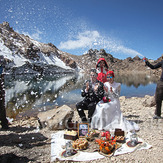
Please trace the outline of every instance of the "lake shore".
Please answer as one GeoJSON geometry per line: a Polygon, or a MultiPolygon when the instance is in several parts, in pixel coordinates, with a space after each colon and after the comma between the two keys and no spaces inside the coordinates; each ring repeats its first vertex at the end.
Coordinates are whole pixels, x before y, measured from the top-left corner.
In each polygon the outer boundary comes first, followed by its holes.
{"type": "MultiPolygon", "coordinates": [[[[20,159],[23,162],[42,162],[47,163],[51,161],[51,134],[57,131],[51,131],[46,128],[42,129],[39,129],[39,124],[36,116],[32,116],[30,117],[23,117],[16,120],[12,121],[8,130],[0,130],[0,161],[7,159],[17,160],[17,163],[20,159]]],[[[153,119],[154,111],[156,106],[151,106],[153,97],[151,96],[146,96],[142,98],[138,97],[126,98],[124,96],[120,96],[121,109],[125,118],[129,120],[135,121],[139,125],[140,129],[137,133],[139,137],[152,146],[152,148],[145,150],[138,150],[132,153],[121,155],[114,157],[108,158],[110,157],[105,157],[104,159],[91,161],[91,162],[96,163],[100,161],[108,163],[109,161],[116,162],[151,162],[149,163],[163,162],[163,156],[162,158],[163,148],[163,119],[159,119],[157,120],[153,119]]],[[[72,105],[71,108],[74,109],[74,114],[73,121],[80,121],[79,117],[75,109],[75,105],[72,105]]],[[[162,116],[163,114],[163,108],[162,110],[162,116]]]]}

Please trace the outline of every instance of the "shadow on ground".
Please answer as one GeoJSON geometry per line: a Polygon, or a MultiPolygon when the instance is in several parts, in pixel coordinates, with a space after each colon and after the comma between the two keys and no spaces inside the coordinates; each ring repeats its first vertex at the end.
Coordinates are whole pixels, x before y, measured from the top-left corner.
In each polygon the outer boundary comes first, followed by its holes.
{"type": "Polygon", "coordinates": [[[16,156],[16,155],[12,153],[10,153],[6,154],[0,155],[0,163],[29,163],[27,162],[32,161],[34,160],[30,160],[26,157],[22,157],[16,156]]]}
{"type": "Polygon", "coordinates": [[[7,135],[0,135],[0,147],[3,146],[16,146],[22,149],[28,149],[32,148],[36,146],[42,146],[47,144],[46,141],[47,140],[49,139],[47,138],[43,135],[39,133],[25,133],[21,134],[17,133],[11,133],[7,135]]]}

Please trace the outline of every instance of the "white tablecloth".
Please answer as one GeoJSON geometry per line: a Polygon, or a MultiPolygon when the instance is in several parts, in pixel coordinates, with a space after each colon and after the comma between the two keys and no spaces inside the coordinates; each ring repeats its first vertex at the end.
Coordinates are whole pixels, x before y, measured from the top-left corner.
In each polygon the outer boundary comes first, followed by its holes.
{"type": "MultiPolygon", "coordinates": [[[[64,139],[63,134],[64,136],[64,131],[58,131],[57,133],[51,134],[51,162],[58,160],[64,160],[81,161],[87,161],[104,158],[105,156],[98,153],[99,152],[95,152],[89,153],[91,152],[86,152],[78,151],[78,153],[73,156],[69,157],[64,157],[60,154],[66,149],[63,149],[63,148],[68,140],[64,139]]],[[[143,143],[141,143],[134,147],[129,147],[128,148],[127,143],[130,139],[130,134],[132,133],[128,133],[126,137],[126,143],[122,144],[122,146],[115,151],[113,155],[114,156],[115,156],[127,153],[134,152],[136,150],[148,149],[152,147],[152,146],[145,142],[140,138],[138,138],[138,141],[143,143]]]]}
{"type": "Polygon", "coordinates": [[[100,159],[106,157],[102,155],[97,152],[91,152],[93,153],[87,152],[78,151],[78,153],[73,156],[69,157],[62,157],[61,154],[65,149],[62,148],[62,146],[64,146],[68,140],[67,140],[63,138],[64,132],[65,131],[59,131],[59,132],[52,134],[51,135],[51,162],[58,160],[56,159],[60,160],[64,160],[81,161],[86,161],[98,159],[100,159]]]}
{"type": "Polygon", "coordinates": [[[115,156],[127,153],[134,152],[136,150],[148,149],[152,147],[152,146],[145,142],[144,141],[144,140],[138,137],[138,142],[143,142],[139,144],[134,147],[130,147],[127,145],[127,141],[128,143],[130,141],[130,137],[131,133],[129,132],[126,137],[126,143],[122,144],[123,145],[114,152],[114,156],[115,156]]]}

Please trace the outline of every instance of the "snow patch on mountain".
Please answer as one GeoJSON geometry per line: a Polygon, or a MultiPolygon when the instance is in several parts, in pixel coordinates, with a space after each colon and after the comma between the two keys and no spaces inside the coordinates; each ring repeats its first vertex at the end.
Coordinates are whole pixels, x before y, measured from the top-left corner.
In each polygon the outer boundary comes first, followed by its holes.
{"type": "MultiPolygon", "coordinates": [[[[4,45],[4,41],[0,38],[0,55],[3,55],[5,59],[6,58],[14,62],[14,67],[19,67],[23,65],[27,62],[31,63],[35,63],[39,62],[40,64],[40,62],[48,65],[53,65],[66,69],[73,69],[68,66],[55,55],[54,54],[49,56],[45,55],[45,54],[41,52],[37,55],[40,57],[39,61],[35,61],[28,59],[27,59],[22,55],[18,54],[14,54],[9,48],[4,45]]],[[[35,42],[35,44],[40,46],[40,45],[37,41],[33,41],[34,44],[35,42]]],[[[16,45],[21,47],[22,45],[20,43],[16,43],[16,45]]]]}
{"type": "Polygon", "coordinates": [[[1,55],[5,56],[3,57],[10,60],[14,62],[14,67],[18,67],[23,65],[24,64],[28,61],[30,61],[21,55],[17,54],[18,55],[14,54],[13,53],[9,48],[4,45],[4,41],[0,38],[0,55],[1,55]]]}

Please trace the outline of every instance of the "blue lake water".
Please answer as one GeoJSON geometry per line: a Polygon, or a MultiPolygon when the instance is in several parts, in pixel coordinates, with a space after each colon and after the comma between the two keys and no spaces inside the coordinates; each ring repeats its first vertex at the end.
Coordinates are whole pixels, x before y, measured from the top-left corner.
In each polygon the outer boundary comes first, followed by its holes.
{"type": "MultiPolygon", "coordinates": [[[[5,85],[6,97],[5,97],[7,116],[15,118],[20,112],[31,112],[31,114],[34,112],[43,111],[51,109],[57,106],[65,105],[73,105],[82,100],[81,94],[81,90],[84,82],[88,77],[84,76],[66,75],[60,76],[46,76],[42,77],[30,76],[21,76],[11,77],[9,76],[5,78],[5,85]]],[[[121,96],[132,97],[136,96],[137,97],[143,97],[146,95],[154,95],[156,87],[156,83],[159,79],[148,75],[135,75],[131,76],[131,75],[126,76],[122,75],[116,75],[119,77],[115,77],[115,81],[121,83],[121,96]]]]}
{"type": "Polygon", "coordinates": [[[156,83],[152,83],[145,86],[143,85],[141,85],[137,88],[133,86],[128,87],[128,86],[122,84],[121,89],[121,96],[132,97],[144,97],[145,95],[149,95],[153,96],[155,92],[156,87],[156,83]]]}
{"type": "MultiPolygon", "coordinates": [[[[128,87],[128,86],[122,84],[121,87],[121,92],[120,96],[126,96],[126,98],[133,97],[144,97],[145,95],[149,95],[153,96],[155,92],[156,87],[156,83],[153,83],[145,86],[141,85],[137,88],[133,86],[128,87]]],[[[81,100],[82,100],[81,93],[81,89],[76,89],[72,90],[66,93],[65,92],[61,95],[63,96],[59,96],[56,101],[58,105],[69,104],[67,105],[73,104],[81,100]]]]}

